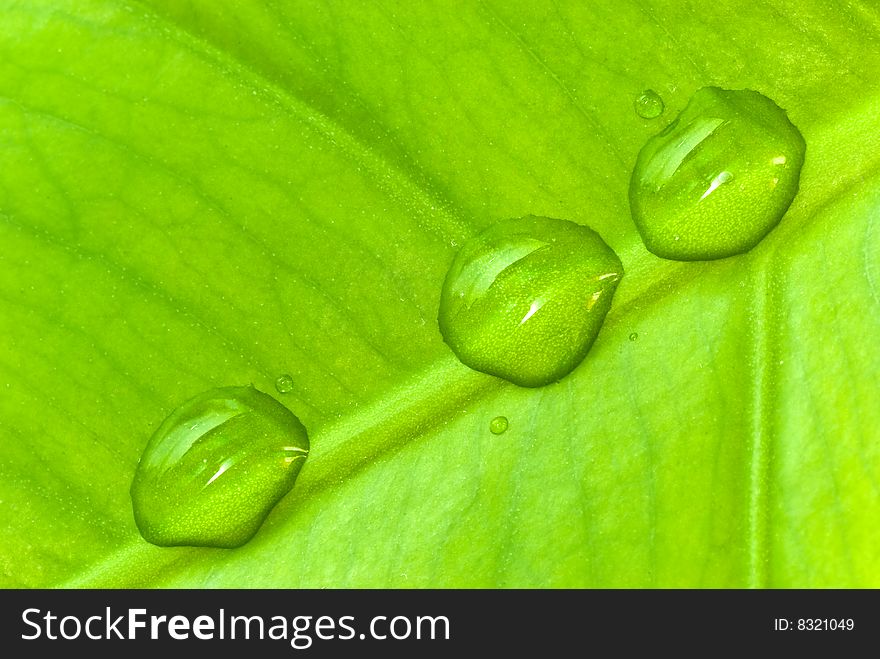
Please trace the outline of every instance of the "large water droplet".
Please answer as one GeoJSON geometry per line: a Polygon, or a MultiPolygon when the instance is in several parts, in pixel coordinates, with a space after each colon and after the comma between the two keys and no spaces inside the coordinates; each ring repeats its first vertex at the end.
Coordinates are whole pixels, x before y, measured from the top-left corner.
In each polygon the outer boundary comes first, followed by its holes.
{"type": "Polygon", "coordinates": [[[462,362],[473,369],[501,377],[520,386],[531,387],[546,385],[565,376],[583,360],[596,338],[623,273],[622,264],[614,252],[593,230],[569,221],[544,217],[529,216],[498,222],[467,242],[457,254],[447,274],[442,290],[438,321],[443,338],[462,362]]]}
{"type": "Polygon", "coordinates": [[[498,435],[502,434],[508,429],[509,423],[507,417],[503,416],[497,416],[491,420],[489,427],[491,433],[498,435]]]}
{"type": "Polygon", "coordinates": [[[789,120],[785,111],[760,93],[748,90],[731,91],[708,86],[697,91],[681,114],[665,129],[647,142],[640,152],[631,178],[629,196],[634,221],[648,250],[664,258],[680,260],[706,260],[727,257],[748,251],[776,226],[791,204],[797,192],[806,146],[800,132],[789,120]]]}
{"type": "Polygon", "coordinates": [[[639,116],[646,119],[653,119],[659,117],[663,112],[665,107],[662,98],[655,91],[648,89],[637,96],[634,102],[634,108],[639,116]]]}
{"type": "Polygon", "coordinates": [[[140,459],[131,488],[131,496],[136,524],[145,540],[160,546],[189,545],[194,546],[237,547],[248,541],[256,532],[272,508],[291,489],[308,454],[309,444],[306,429],[295,415],[273,398],[251,387],[226,387],[208,391],[182,404],[165,419],[150,439],[140,459]]]}

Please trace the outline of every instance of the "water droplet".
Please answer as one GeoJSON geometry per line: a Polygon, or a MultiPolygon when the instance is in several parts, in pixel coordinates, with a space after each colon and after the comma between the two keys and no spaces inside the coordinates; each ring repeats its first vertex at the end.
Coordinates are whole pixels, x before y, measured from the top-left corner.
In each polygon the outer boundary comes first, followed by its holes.
{"type": "Polygon", "coordinates": [[[564,377],[582,361],[595,341],[623,272],[622,264],[611,248],[593,230],[569,221],[544,217],[527,216],[497,223],[468,241],[457,254],[447,274],[442,290],[438,321],[442,337],[462,362],[473,369],[500,377],[523,387],[543,386],[564,377]]]}
{"type": "Polygon", "coordinates": [[[509,423],[507,417],[503,416],[498,416],[491,420],[489,427],[491,433],[498,435],[502,434],[508,429],[509,423]]]}
{"type": "Polygon", "coordinates": [[[631,178],[629,194],[633,219],[648,250],[663,258],[688,261],[718,259],[746,252],[758,243],[778,224],[796,195],[806,147],[800,132],[789,120],[785,111],[760,93],[748,90],[731,91],[708,86],[697,91],[681,114],[661,132],[647,142],[640,152],[631,178]]]}
{"type": "Polygon", "coordinates": [[[131,495],[135,521],[143,537],[151,543],[162,546],[186,545],[191,546],[236,547],[245,543],[254,535],[272,508],[291,489],[308,454],[309,444],[306,429],[295,415],[273,398],[251,387],[226,387],[207,391],[184,403],[166,418],[151,437],[140,459],[131,488],[131,495]]]}
{"type": "Polygon", "coordinates": [[[636,341],[638,338],[638,334],[635,332],[631,332],[628,337],[630,341],[636,341]]]}
{"type": "Polygon", "coordinates": [[[275,387],[278,392],[282,394],[290,393],[294,388],[294,379],[288,374],[283,374],[278,376],[275,382],[275,387]]]}
{"type": "Polygon", "coordinates": [[[637,96],[634,102],[635,111],[641,117],[647,119],[653,119],[658,117],[663,113],[665,106],[663,101],[659,94],[649,88],[637,96]]]}

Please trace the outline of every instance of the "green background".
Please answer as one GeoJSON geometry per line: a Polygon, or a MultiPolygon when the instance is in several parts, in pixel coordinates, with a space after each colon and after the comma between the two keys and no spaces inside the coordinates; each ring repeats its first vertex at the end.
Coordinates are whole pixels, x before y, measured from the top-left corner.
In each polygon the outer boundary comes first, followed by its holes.
{"type": "Polygon", "coordinates": [[[880,14],[873,3],[621,0],[586,2],[281,2],[1,0],[0,15],[0,577],[3,586],[354,587],[875,587],[879,584],[880,345],[880,130],[880,14]],[[591,226],[618,252],[626,270],[605,325],[585,362],[560,383],[529,391],[469,370],[457,362],[438,334],[436,316],[442,279],[459,246],[491,222],[527,214],[559,217],[591,226]],[[808,143],[799,195],[778,228],[747,255],[706,263],[665,262],[645,251],[630,217],[626,190],[638,150],[705,85],[759,90],[785,109],[808,143]],[[250,384],[281,399],[308,427],[313,448],[296,485],[252,541],[240,549],[158,548],[143,541],[134,525],[128,491],[138,458],[152,431],[177,405],[208,388],[250,384]],[[668,110],[652,122],[637,116],[632,101],[647,87],[661,93],[668,110]],[[296,381],[292,393],[277,395],[272,384],[285,371],[296,381]],[[503,413],[511,422],[503,436],[489,433],[490,420],[503,413]]]}

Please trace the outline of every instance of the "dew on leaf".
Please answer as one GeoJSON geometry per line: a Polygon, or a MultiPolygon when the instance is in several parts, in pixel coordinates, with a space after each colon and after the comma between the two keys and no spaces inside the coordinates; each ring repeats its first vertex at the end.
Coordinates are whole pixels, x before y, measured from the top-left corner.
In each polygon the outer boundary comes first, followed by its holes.
{"type": "Polygon", "coordinates": [[[507,417],[503,416],[497,416],[491,420],[489,426],[490,432],[496,435],[502,434],[508,429],[509,423],[507,417]]]}
{"type": "Polygon", "coordinates": [[[191,546],[236,547],[245,543],[255,534],[275,504],[292,488],[309,451],[308,432],[296,416],[272,397],[251,387],[225,387],[207,391],[182,404],[161,423],[150,439],[140,459],[130,490],[135,521],[142,536],[150,543],[162,546],[191,546]]]}
{"type": "Polygon", "coordinates": [[[634,102],[634,107],[637,114],[644,119],[653,119],[659,117],[663,112],[665,108],[664,102],[658,93],[653,90],[647,89],[637,96],[634,102]]]}
{"type": "Polygon", "coordinates": [[[288,374],[283,374],[278,376],[275,382],[275,387],[278,392],[282,394],[290,393],[294,388],[294,379],[288,374]]]}
{"type": "Polygon", "coordinates": [[[803,137],[782,109],[766,96],[751,90],[724,90],[714,86],[698,90],[678,117],[660,133],[649,140],[640,151],[630,182],[629,195],[633,219],[647,249],[659,257],[685,261],[718,259],[743,253],[754,247],[779,223],[797,193],[806,147],[803,137]]]}
{"type": "Polygon", "coordinates": [[[638,338],[638,334],[635,332],[633,332],[629,334],[629,341],[636,341],[638,338]]]}
{"type": "Polygon", "coordinates": [[[467,242],[457,254],[446,276],[441,294],[438,322],[442,337],[462,363],[475,370],[497,376],[524,387],[538,387],[560,380],[582,362],[596,339],[624,270],[619,258],[594,230],[570,221],[536,216],[527,216],[503,221],[491,226],[467,242]]]}

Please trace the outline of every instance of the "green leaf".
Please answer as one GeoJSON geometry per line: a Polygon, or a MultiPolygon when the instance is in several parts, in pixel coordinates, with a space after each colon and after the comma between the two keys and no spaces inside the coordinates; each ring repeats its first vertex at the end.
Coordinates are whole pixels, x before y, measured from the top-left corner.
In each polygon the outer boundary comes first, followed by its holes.
{"type": "Polygon", "coordinates": [[[880,587],[880,405],[880,130],[880,12],[870,3],[665,1],[417,3],[245,2],[221,9],[212,1],[3,0],[0,5],[0,571],[3,586],[350,587],[880,587]],[[461,366],[441,339],[436,320],[442,281],[460,245],[497,220],[530,214],[561,218],[591,226],[619,255],[626,271],[598,339],[583,363],[558,384],[527,390],[461,366]],[[647,252],[631,219],[626,191],[638,151],[704,86],[757,90],[784,108],[808,145],[797,198],[779,225],[750,253],[712,262],[667,262],[647,252]],[[181,403],[210,388],[251,385],[276,397],[306,424],[312,449],[297,481],[251,541],[238,549],[160,548],[143,541],[134,523],[129,490],[139,456],[155,428],[181,403]],[[661,94],[667,111],[654,121],[638,117],[632,102],[646,88],[661,94]],[[272,383],[283,372],[294,377],[293,391],[277,395],[272,383]],[[489,422],[501,414],[510,420],[504,435],[490,433],[489,422]]]}

